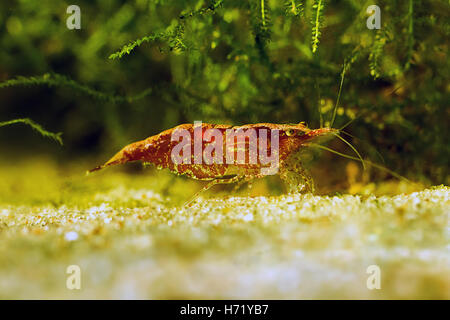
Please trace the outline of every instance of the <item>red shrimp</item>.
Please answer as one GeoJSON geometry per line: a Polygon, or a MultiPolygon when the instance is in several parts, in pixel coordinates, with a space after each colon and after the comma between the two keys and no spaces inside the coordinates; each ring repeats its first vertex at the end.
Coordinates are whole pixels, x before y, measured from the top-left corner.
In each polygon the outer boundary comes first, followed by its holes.
{"type": "Polygon", "coordinates": [[[96,171],[106,167],[138,160],[156,165],[158,169],[166,168],[177,174],[184,174],[191,178],[210,181],[201,191],[207,190],[215,184],[224,183],[245,182],[268,175],[279,174],[281,178],[291,185],[296,183],[307,182],[302,184],[308,191],[313,191],[312,181],[294,155],[311,143],[316,143],[319,137],[331,137],[337,135],[338,130],[330,128],[309,129],[304,123],[296,124],[277,124],[267,123],[249,124],[241,126],[220,125],[203,123],[204,124],[183,124],[140,141],[127,145],[104,164],[93,169],[88,172],[96,171]],[[189,133],[191,140],[188,148],[179,153],[185,157],[185,162],[175,160],[173,154],[174,150],[180,142],[175,135],[181,132],[189,133]],[[225,138],[220,140],[211,136],[209,129],[215,129],[216,134],[225,138]],[[208,161],[206,154],[207,150],[213,159],[208,161]],[[269,163],[266,159],[270,156],[273,161],[269,163]],[[231,136],[231,132],[238,133],[235,137],[231,136]],[[239,152],[245,156],[239,158],[239,152]],[[195,144],[199,142],[201,143],[200,147],[195,144]]]}

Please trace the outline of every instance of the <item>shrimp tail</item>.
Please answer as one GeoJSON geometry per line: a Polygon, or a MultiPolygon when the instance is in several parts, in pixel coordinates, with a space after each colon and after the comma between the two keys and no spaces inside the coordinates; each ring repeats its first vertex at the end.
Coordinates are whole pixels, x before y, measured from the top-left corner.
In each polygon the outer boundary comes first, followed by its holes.
{"type": "Polygon", "coordinates": [[[139,141],[128,145],[118,152],[109,160],[104,164],[87,171],[87,174],[103,169],[110,166],[127,163],[132,161],[143,160],[144,156],[144,152],[143,148],[144,144],[144,141],[139,141]]]}

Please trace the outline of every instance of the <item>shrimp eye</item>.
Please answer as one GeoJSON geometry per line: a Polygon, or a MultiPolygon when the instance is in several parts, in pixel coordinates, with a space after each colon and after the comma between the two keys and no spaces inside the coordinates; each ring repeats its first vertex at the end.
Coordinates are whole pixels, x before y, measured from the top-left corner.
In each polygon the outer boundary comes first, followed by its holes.
{"type": "Polygon", "coordinates": [[[293,129],[289,129],[285,131],[286,135],[289,136],[293,136],[295,134],[295,130],[293,129]]]}

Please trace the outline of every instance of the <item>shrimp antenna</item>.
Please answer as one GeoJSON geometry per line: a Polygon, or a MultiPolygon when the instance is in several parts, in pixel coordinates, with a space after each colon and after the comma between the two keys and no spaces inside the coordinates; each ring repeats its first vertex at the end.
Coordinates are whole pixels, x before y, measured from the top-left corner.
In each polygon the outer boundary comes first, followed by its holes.
{"type": "Polygon", "coordinates": [[[357,139],[358,139],[356,136],[349,133],[345,131],[341,130],[340,133],[342,133],[352,138],[357,139]]]}
{"type": "Polygon", "coordinates": [[[364,140],[357,137],[356,136],[349,133],[345,131],[341,130],[340,133],[342,133],[354,139],[359,140],[364,143],[369,145],[375,152],[380,159],[383,164],[385,164],[385,162],[384,158],[378,150],[369,144],[364,140]]]}
{"type": "Polygon", "coordinates": [[[350,120],[340,128],[339,127],[339,131],[343,130],[345,128],[356,120],[360,118],[365,114],[372,110],[375,106],[373,106],[369,108],[362,112],[354,118],[350,120]]]}
{"type": "MultiPolygon", "coordinates": [[[[345,128],[356,120],[358,119],[366,113],[372,110],[375,106],[374,104],[373,106],[367,109],[358,115],[354,118],[350,120],[340,128],[339,127],[339,131],[343,130],[345,128]]],[[[389,96],[393,94],[401,88],[405,86],[405,84],[401,84],[387,94],[386,96],[389,96]]]]}
{"type": "Polygon", "coordinates": [[[363,159],[360,154],[354,146],[349,142],[338,134],[334,134],[334,135],[348,145],[357,155],[362,164],[364,170],[366,169],[364,160],[363,159]]]}
{"type": "MultiPolygon", "coordinates": [[[[367,160],[365,160],[365,163],[382,171],[386,172],[390,174],[396,178],[412,184],[417,184],[404,177],[385,167],[367,160]]],[[[330,152],[349,159],[357,161],[362,161],[359,158],[344,154],[324,146],[318,144],[310,143],[310,145],[330,152]]]]}
{"type": "Polygon", "coordinates": [[[337,110],[339,103],[343,85],[346,71],[347,67],[347,63],[345,62],[344,61],[343,68],[343,69],[341,73],[341,78],[340,83],[337,100],[334,108],[330,127],[334,127],[333,126],[336,116],[337,110]]]}
{"type": "Polygon", "coordinates": [[[324,127],[323,126],[323,120],[322,107],[320,101],[320,89],[317,80],[317,78],[315,78],[315,88],[317,92],[317,99],[319,115],[320,124],[320,128],[324,127]]]}

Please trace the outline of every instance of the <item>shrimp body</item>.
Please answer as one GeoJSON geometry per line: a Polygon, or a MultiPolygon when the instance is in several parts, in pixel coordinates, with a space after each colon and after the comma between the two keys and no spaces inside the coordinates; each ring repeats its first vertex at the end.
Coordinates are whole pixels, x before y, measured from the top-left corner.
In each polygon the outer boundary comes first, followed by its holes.
{"type": "Polygon", "coordinates": [[[141,161],[154,164],[158,169],[168,169],[175,174],[186,175],[191,178],[211,181],[205,188],[206,189],[217,183],[230,183],[262,177],[267,175],[280,174],[282,178],[287,178],[287,172],[292,171],[292,155],[318,138],[331,135],[338,130],[329,128],[310,129],[303,124],[283,124],[261,123],[236,126],[202,123],[201,125],[195,124],[183,124],[137,142],[127,145],[104,164],[93,169],[90,172],[99,170],[109,166],[135,161],[141,161]],[[188,141],[184,141],[184,146],[180,149],[180,131],[188,141]],[[183,154],[183,161],[175,159],[173,154],[183,154]]]}
{"type": "Polygon", "coordinates": [[[301,124],[294,125],[284,124],[261,123],[238,126],[222,125],[203,123],[201,127],[201,134],[199,138],[201,145],[201,156],[204,157],[207,147],[219,141],[206,137],[207,130],[214,129],[224,137],[220,143],[222,144],[220,161],[217,157],[217,150],[213,150],[212,155],[215,161],[211,163],[204,161],[196,162],[194,145],[197,141],[191,141],[191,160],[186,163],[176,163],[171,156],[173,150],[180,141],[172,139],[173,135],[178,130],[186,130],[193,137],[195,128],[193,124],[183,124],[140,141],[127,145],[103,165],[95,168],[90,171],[99,170],[109,166],[135,161],[141,161],[154,164],[159,169],[168,169],[177,174],[184,174],[192,178],[202,180],[212,180],[231,175],[239,175],[243,176],[258,175],[263,167],[269,167],[261,161],[261,157],[250,159],[251,152],[256,151],[258,155],[265,152],[279,157],[277,168],[283,167],[289,156],[303,147],[308,147],[308,143],[317,138],[332,133],[336,129],[324,128],[312,130],[301,124]],[[242,132],[244,139],[235,138],[231,143],[226,138],[230,132],[242,132]],[[279,142],[277,148],[272,148],[272,137],[270,133],[277,129],[279,142]],[[236,154],[241,151],[245,156],[245,160],[240,162],[236,154]],[[226,156],[234,154],[233,159],[226,156]],[[253,137],[248,132],[254,133],[253,137]],[[265,150],[260,149],[265,145],[265,150]],[[263,135],[264,131],[269,134],[263,135]]]}

